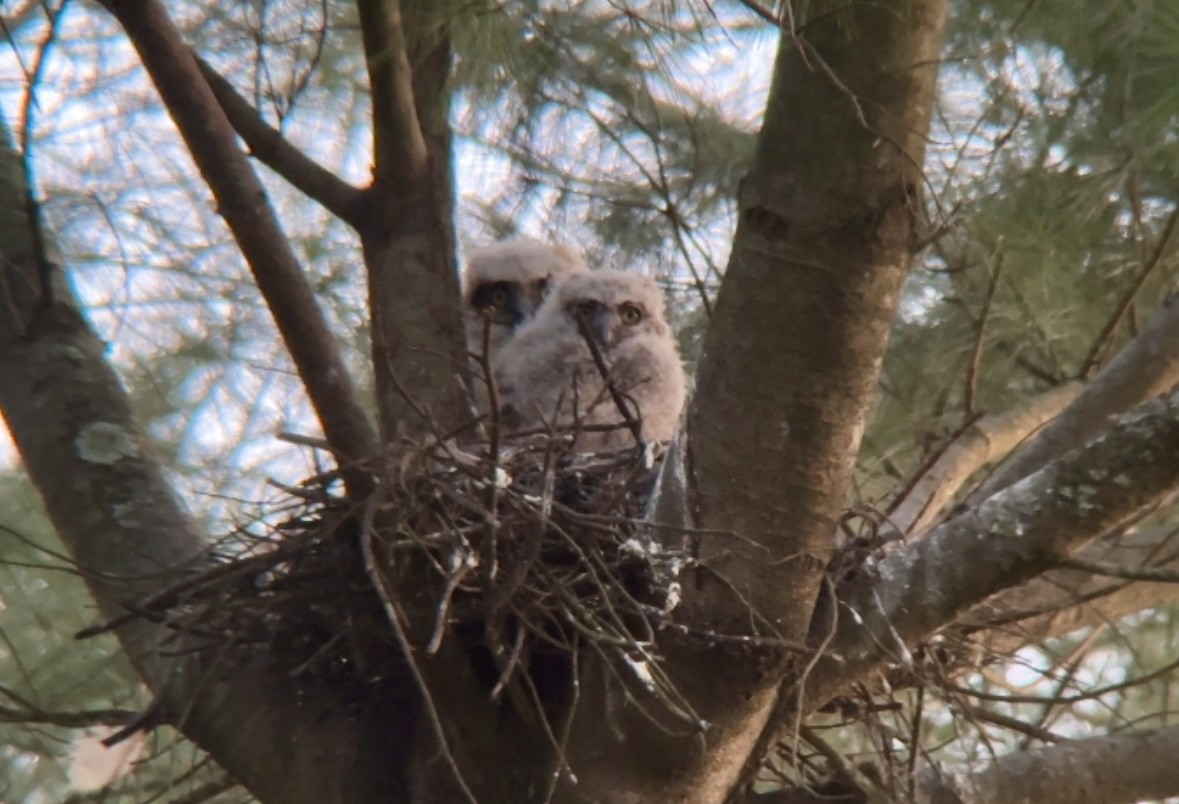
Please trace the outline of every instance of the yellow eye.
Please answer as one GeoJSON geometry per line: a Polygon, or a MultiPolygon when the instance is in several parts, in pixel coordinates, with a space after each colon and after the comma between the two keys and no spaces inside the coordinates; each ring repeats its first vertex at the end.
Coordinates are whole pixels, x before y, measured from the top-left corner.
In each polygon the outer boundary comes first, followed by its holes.
{"type": "Polygon", "coordinates": [[[634,304],[627,303],[622,305],[619,309],[620,320],[625,324],[632,326],[640,322],[643,318],[643,312],[641,308],[634,304]]]}

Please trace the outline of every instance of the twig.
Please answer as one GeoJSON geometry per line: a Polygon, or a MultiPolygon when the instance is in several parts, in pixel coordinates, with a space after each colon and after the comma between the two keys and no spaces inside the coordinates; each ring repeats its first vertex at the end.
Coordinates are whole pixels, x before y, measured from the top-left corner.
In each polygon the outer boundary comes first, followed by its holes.
{"type": "Polygon", "coordinates": [[[806,725],[799,725],[799,733],[801,737],[827,759],[837,774],[843,778],[846,783],[856,788],[865,801],[875,804],[893,804],[893,799],[882,789],[881,785],[846,760],[841,752],[822,739],[814,729],[806,725]]]}
{"type": "MultiPolygon", "coordinates": [[[[587,322],[583,316],[575,316],[578,329],[590,351],[597,369],[614,403],[638,445],[643,444],[641,420],[637,418],[631,411],[626,398],[616,387],[610,377],[610,370],[592,333],[587,322]]],[[[638,415],[641,417],[641,410],[638,415]]]]}
{"type": "Polygon", "coordinates": [[[983,348],[985,329],[999,280],[1003,271],[1004,265],[1003,238],[999,237],[996,242],[993,254],[994,263],[982,307],[979,314],[971,355],[964,384],[963,403],[965,415],[969,419],[976,415],[975,400],[979,370],[983,348]]]}
{"type": "Polygon", "coordinates": [[[231,83],[206,61],[194,53],[193,58],[233,128],[249,148],[250,153],[310,198],[355,228],[359,219],[359,207],[364,201],[364,191],[350,184],[316,162],[287,140],[278,129],[268,124],[257,109],[238,93],[231,83]]]}
{"type": "Polygon", "coordinates": [[[103,5],[118,18],[145,66],[208,185],[251,270],[301,378],[328,440],[344,458],[344,473],[349,492],[360,499],[372,486],[372,478],[358,463],[380,452],[380,443],[310,283],[276,217],[251,163],[237,146],[235,132],[186,44],[159,0],[102,0],[103,5]]]}
{"type": "Polygon", "coordinates": [[[414,652],[402,622],[404,616],[395,602],[392,591],[387,588],[384,575],[377,564],[373,547],[375,514],[384,495],[378,491],[370,496],[361,525],[360,541],[365,569],[375,591],[380,599],[395,638],[405,658],[405,662],[418,689],[439,746],[439,750],[452,773],[455,781],[471,804],[479,804],[477,799],[466,783],[456,759],[450,749],[440,715],[435,704],[429,687],[414,657],[414,652]]]}
{"type": "Polygon", "coordinates": [[[1179,205],[1176,205],[1169,216],[1154,250],[1131,285],[1124,293],[1114,311],[1095,340],[1078,373],[1079,379],[1087,379],[1097,366],[1102,354],[1112,340],[1114,333],[1130,308],[1137,294],[1147,279],[1162,262],[1162,258],[1170,243],[1179,219],[1179,205]]]}

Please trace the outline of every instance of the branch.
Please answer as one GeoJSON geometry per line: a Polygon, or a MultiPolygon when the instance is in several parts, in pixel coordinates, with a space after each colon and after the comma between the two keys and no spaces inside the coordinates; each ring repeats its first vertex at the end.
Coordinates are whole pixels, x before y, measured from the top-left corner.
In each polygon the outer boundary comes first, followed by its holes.
{"type": "Polygon", "coordinates": [[[750,604],[789,640],[805,635],[877,379],[901,284],[908,271],[923,181],[921,174],[945,11],[942,0],[899,3],[850,3],[839,15],[808,23],[805,39],[783,33],[773,85],[752,166],[738,193],[739,219],[733,253],[718,296],[697,373],[697,390],[688,420],[700,525],[738,531],[745,544],[709,539],[700,545],[700,561],[709,568],[683,602],[691,617],[731,632],[748,622],[750,604]],[[797,126],[797,109],[808,108],[809,125],[797,126]],[[849,166],[832,175],[830,164],[849,166]]]}
{"type": "MultiPolygon", "coordinates": [[[[697,559],[675,615],[695,633],[745,634],[787,644],[805,639],[835,532],[903,281],[910,267],[923,179],[921,173],[947,4],[944,0],[856,1],[806,26],[805,40],[789,25],[781,37],[770,96],[752,165],[738,193],[738,230],[703,348],[686,435],[666,457],[654,506],[656,522],[725,535],[688,536],[685,548],[697,559]],[[798,109],[807,109],[808,126],[797,125],[798,109]]],[[[575,722],[568,760],[584,781],[598,768],[601,790],[584,783],[585,798],[645,800],[654,783],[667,800],[720,801],[742,785],[743,764],[768,716],[786,666],[782,654],[718,650],[713,643],[680,644],[672,628],[660,635],[663,668],[705,723],[702,755],[684,751],[684,740],[659,733],[629,707],[618,726],[634,747],[601,769],[601,735],[583,734],[575,722]]],[[[599,711],[590,691],[583,690],[585,712],[599,711]]]]}
{"type": "MultiPolygon", "coordinates": [[[[207,565],[208,543],[165,478],[148,439],[134,419],[129,398],[105,358],[106,344],[90,329],[58,271],[52,308],[43,303],[29,217],[23,203],[25,179],[19,155],[0,137],[0,370],[0,410],[50,519],[107,620],[124,615],[128,607],[207,565]]],[[[260,658],[223,654],[188,654],[183,639],[168,627],[136,618],[116,630],[124,650],[159,700],[162,713],[263,800],[300,804],[406,800],[401,785],[405,769],[400,763],[412,724],[415,701],[398,699],[396,689],[376,688],[369,708],[358,711],[341,691],[292,679],[260,658]]]]}
{"type": "Polygon", "coordinates": [[[373,122],[376,183],[396,190],[415,186],[429,179],[427,145],[420,125],[414,97],[413,81],[401,8],[400,0],[359,0],[357,4],[371,89],[373,122]]]}
{"type": "Polygon", "coordinates": [[[1009,754],[978,770],[945,774],[929,768],[919,775],[918,804],[994,804],[998,802],[1033,801],[1039,804],[1107,804],[1162,799],[1179,794],[1179,763],[1174,761],[1179,752],[1179,726],[1068,741],[1032,751],[1009,754]]]}
{"type": "Polygon", "coordinates": [[[1047,426],[984,486],[968,498],[968,505],[981,500],[1033,473],[1053,459],[1089,439],[1109,425],[1111,418],[1171,389],[1179,380],[1179,303],[1172,302],[1158,310],[1150,324],[1088,383],[1086,388],[1054,421],[1047,426]]]}
{"type": "Polygon", "coordinates": [[[936,518],[968,479],[983,466],[1004,456],[1059,413],[1078,396],[1084,386],[1079,381],[1064,384],[1023,402],[1010,410],[984,417],[971,426],[947,448],[933,465],[913,486],[888,517],[888,524],[901,533],[908,534],[918,533],[936,518]]]}
{"type": "MultiPolygon", "coordinates": [[[[927,768],[919,773],[913,804],[997,804],[1009,802],[1035,802],[1039,804],[1118,804],[1162,799],[1179,794],[1179,764],[1173,760],[1179,750],[1179,726],[1061,742],[1036,750],[1012,753],[996,759],[988,765],[968,770],[927,768]]],[[[747,795],[741,800],[748,804],[865,804],[866,798],[843,784],[833,783],[817,790],[794,788],[747,795]]]]}
{"type": "MultiPolygon", "coordinates": [[[[976,642],[992,654],[1007,655],[1027,645],[1040,643],[1085,627],[1094,627],[1113,622],[1129,614],[1179,599],[1179,585],[1160,581],[1121,582],[1088,571],[1074,570],[1054,570],[1028,584],[999,594],[960,619],[960,623],[976,642]]],[[[1081,565],[1128,567],[1134,573],[1148,574],[1153,570],[1168,576],[1179,574],[1179,547],[1176,530],[1170,527],[1143,528],[1128,536],[1117,534],[1090,544],[1075,557],[1081,565]]]]}
{"type": "Polygon", "coordinates": [[[237,146],[236,135],[194,59],[159,0],[104,0],[104,6],[118,18],[139,54],[160,95],[218,203],[219,209],[242,251],[286,345],[353,491],[362,491],[368,484],[367,475],[353,465],[379,452],[379,443],[336,346],[336,342],[313,292],[249,162],[237,146]]]}
{"type": "Polygon", "coordinates": [[[408,3],[404,17],[396,0],[363,0],[359,5],[373,94],[376,175],[360,230],[368,276],[374,373],[382,433],[388,443],[403,435],[419,436],[431,426],[420,413],[427,411],[440,431],[455,432],[473,420],[470,402],[463,381],[468,365],[455,260],[453,154],[449,121],[452,57],[449,27],[454,11],[445,4],[408,3]]]}
{"type": "Polygon", "coordinates": [[[313,160],[283,137],[281,132],[267,123],[256,109],[236,91],[232,84],[203,59],[193,54],[196,63],[231,125],[248,147],[251,154],[309,197],[349,224],[355,226],[358,214],[357,208],[364,198],[363,191],[346,182],[313,160]]]}
{"type": "Polygon", "coordinates": [[[806,696],[809,705],[822,704],[834,692],[883,662],[897,658],[907,662],[908,648],[949,624],[996,593],[1015,588],[1043,573],[1095,537],[1111,531],[1163,500],[1179,486],[1179,391],[1145,405],[1099,438],[934,530],[928,537],[884,559],[875,573],[868,573],[839,600],[839,627],[829,655],[818,663],[806,696]]]}

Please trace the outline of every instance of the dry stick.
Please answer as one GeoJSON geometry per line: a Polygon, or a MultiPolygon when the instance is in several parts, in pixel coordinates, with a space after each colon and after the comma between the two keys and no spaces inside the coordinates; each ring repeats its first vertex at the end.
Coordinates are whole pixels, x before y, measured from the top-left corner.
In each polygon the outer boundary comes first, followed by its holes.
{"type": "Polygon", "coordinates": [[[143,62],[211,191],[251,270],[301,378],[330,443],[351,462],[344,470],[349,492],[359,498],[372,489],[372,477],[354,464],[379,453],[379,440],[358,395],[317,298],[276,217],[251,163],[237,146],[235,132],[160,0],[102,0],[103,5],[118,18],[143,62]]]}
{"type": "MultiPolygon", "coordinates": [[[[1105,628],[1095,628],[1083,641],[1078,650],[1064,662],[1064,671],[1053,685],[1053,692],[1048,696],[1051,700],[1043,705],[1034,725],[1038,728],[1046,728],[1054,713],[1058,711],[1058,699],[1072,683],[1087,657],[1091,648],[1104,632],[1105,628]]],[[[1032,736],[1028,735],[1020,741],[1019,750],[1026,750],[1030,747],[1032,736]]]]}
{"type": "Polygon", "coordinates": [[[978,707],[966,706],[965,708],[971,717],[983,722],[988,723],[1038,739],[1046,743],[1056,743],[1066,739],[1052,732],[1017,719],[978,707]]]}
{"type": "Polygon", "coordinates": [[[487,509],[490,513],[483,545],[485,571],[489,582],[494,580],[498,571],[498,535],[499,525],[496,514],[498,508],[500,463],[500,426],[498,390],[493,375],[489,358],[490,346],[491,315],[484,313],[481,343],[480,365],[484,375],[489,406],[488,447],[490,459],[488,469],[487,509]]]}
{"type": "Polygon", "coordinates": [[[575,316],[578,329],[590,351],[597,368],[613,401],[638,444],[643,444],[641,419],[636,419],[628,407],[626,397],[618,390],[609,376],[609,368],[589,327],[583,316],[575,316]]]}
{"type": "Polygon", "coordinates": [[[836,773],[857,790],[868,803],[875,804],[892,804],[893,800],[881,787],[879,783],[869,777],[846,760],[842,753],[822,739],[815,730],[808,726],[800,725],[799,732],[801,737],[827,759],[836,773]]]}
{"type": "Polygon", "coordinates": [[[968,419],[976,415],[975,402],[978,375],[983,348],[985,329],[999,280],[1004,268],[1003,237],[998,237],[994,250],[994,264],[979,317],[964,385],[963,403],[965,414],[968,419]]]}
{"type": "Polygon", "coordinates": [[[358,220],[358,210],[364,200],[364,192],[317,163],[283,136],[280,130],[269,125],[256,108],[237,92],[233,85],[207,62],[194,53],[193,58],[233,128],[249,148],[252,155],[310,198],[355,228],[358,220]]]}
{"type": "Polygon", "coordinates": [[[911,720],[910,739],[910,750],[906,769],[908,793],[910,800],[915,800],[916,786],[916,763],[921,752],[920,745],[922,737],[922,726],[925,692],[926,688],[924,684],[917,686],[916,697],[911,720]]]}
{"type": "Polygon", "coordinates": [[[360,539],[366,573],[369,577],[381,601],[395,638],[406,659],[406,664],[420,693],[443,758],[449,767],[458,785],[471,804],[478,804],[478,800],[467,785],[455,757],[449,747],[441,717],[436,707],[430,690],[413,654],[412,647],[402,623],[403,616],[394,599],[392,591],[387,588],[384,576],[377,564],[373,546],[375,531],[374,520],[383,495],[378,488],[371,496],[365,507],[360,539]]]}
{"type": "Polygon", "coordinates": [[[1119,692],[1148,683],[1163,676],[1170,674],[1179,668],[1179,660],[1175,660],[1151,672],[1119,683],[1072,695],[1042,696],[1001,694],[985,692],[943,683],[944,688],[957,694],[982,700],[1008,704],[1068,705],[1089,700],[1093,700],[1112,693],[1119,692]]]}
{"type": "Polygon", "coordinates": [[[1179,205],[1176,205],[1168,218],[1156,247],[1138,275],[1119,301],[1117,306],[1094,342],[1078,373],[1080,380],[1088,379],[1112,340],[1114,333],[1133,303],[1134,299],[1147,279],[1162,262],[1162,258],[1171,240],[1179,219],[1179,205]]]}

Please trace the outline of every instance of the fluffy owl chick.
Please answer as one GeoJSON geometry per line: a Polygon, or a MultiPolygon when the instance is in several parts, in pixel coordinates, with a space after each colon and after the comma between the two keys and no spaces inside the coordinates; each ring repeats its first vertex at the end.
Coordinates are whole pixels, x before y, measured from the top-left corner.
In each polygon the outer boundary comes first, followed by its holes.
{"type": "Polygon", "coordinates": [[[686,383],[677,345],[663,314],[663,295],[652,279],[618,270],[601,270],[568,277],[557,286],[532,321],[523,327],[493,365],[506,425],[522,430],[577,424],[581,427],[619,425],[613,429],[581,431],[575,447],[589,451],[617,449],[633,445],[635,441],[594,357],[586,336],[596,344],[611,384],[641,423],[644,441],[667,441],[672,437],[684,402],[686,383]]]}
{"type": "Polygon", "coordinates": [[[500,242],[478,249],[470,255],[462,279],[465,327],[468,350],[476,354],[482,353],[485,324],[490,321],[489,344],[489,358],[494,358],[512,336],[520,325],[534,316],[544,299],[551,284],[563,277],[588,271],[586,264],[573,250],[563,245],[552,245],[530,240],[513,240],[500,242]]]}
{"type": "MultiPolygon", "coordinates": [[[[501,352],[520,326],[535,315],[552,285],[563,277],[585,272],[588,268],[580,256],[568,247],[527,240],[502,241],[479,249],[471,254],[462,277],[463,313],[467,350],[473,355],[482,355],[486,331],[488,359],[493,360],[501,352]]],[[[481,412],[487,411],[487,387],[480,359],[472,364],[472,390],[477,409],[481,412]]]]}

